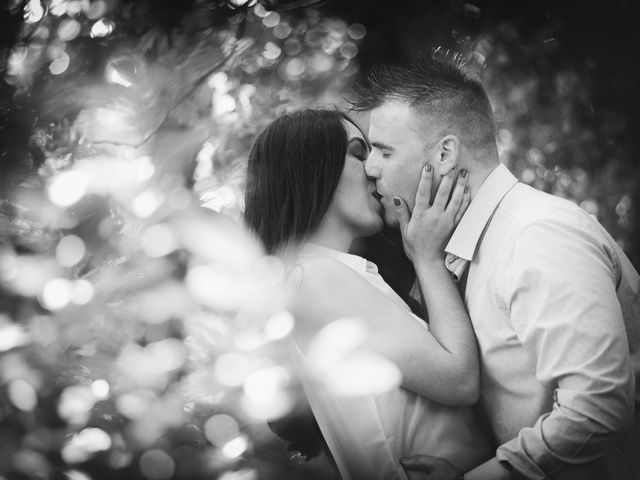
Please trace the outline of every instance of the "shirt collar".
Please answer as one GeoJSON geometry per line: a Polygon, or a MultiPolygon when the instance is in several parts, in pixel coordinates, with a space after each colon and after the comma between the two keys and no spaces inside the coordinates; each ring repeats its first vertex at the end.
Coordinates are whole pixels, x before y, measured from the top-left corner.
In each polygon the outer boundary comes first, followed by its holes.
{"type": "Polygon", "coordinates": [[[518,181],[516,177],[503,164],[499,164],[483,182],[457,227],[445,249],[446,252],[468,261],[472,260],[479,240],[492,215],[502,199],[507,193],[518,181]]]}

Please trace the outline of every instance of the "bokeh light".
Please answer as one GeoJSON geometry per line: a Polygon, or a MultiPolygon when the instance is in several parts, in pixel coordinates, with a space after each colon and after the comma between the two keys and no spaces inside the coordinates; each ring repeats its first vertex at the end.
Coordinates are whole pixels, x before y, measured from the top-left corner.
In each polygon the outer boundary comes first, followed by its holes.
{"type": "Polygon", "coordinates": [[[69,66],[70,62],[70,57],[66,52],[62,52],[58,57],[53,60],[49,66],[49,70],[52,74],[56,75],[60,75],[66,71],[69,66]]]}
{"type": "Polygon", "coordinates": [[[7,64],[7,74],[12,77],[21,76],[24,70],[24,64],[27,58],[29,51],[26,47],[18,45],[13,48],[9,57],[7,64]]]}
{"type": "Polygon", "coordinates": [[[224,456],[230,459],[234,459],[242,455],[246,451],[249,446],[248,439],[244,436],[238,436],[238,437],[228,442],[222,446],[221,450],[224,456]]]}
{"type": "Polygon", "coordinates": [[[81,25],[77,20],[70,18],[64,20],[59,24],[57,34],[59,39],[65,42],[70,41],[77,37],[81,30],[81,25]]]}
{"type": "Polygon", "coordinates": [[[318,379],[334,394],[347,396],[376,395],[399,387],[402,377],[400,372],[396,365],[382,357],[364,348],[364,343],[368,335],[368,330],[366,324],[363,320],[355,318],[344,318],[330,323],[319,331],[310,344],[308,356],[310,365],[318,379]]]}
{"type": "Polygon", "coordinates": [[[91,410],[98,399],[90,386],[86,385],[71,385],[63,390],[58,402],[58,414],[64,419],[72,425],[81,425],[85,423],[89,417],[91,410]]]}
{"type": "Polygon", "coordinates": [[[4,318],[0,315],[0,352],[5,352],[17,347],[27,344],[30,339],[29,336],[22,326],[10,322],[9,318],[4,318]]]}
{"type": "Polygon", "coordinates": [[[288,77],[294,79],[299,77],[306,71],[306,66],[304,62],[298,58],[292,58],[286,63],[285,72],[288,77]]]}
{"type": "Polygon", "coordinates": [[[220,476],[219,480],[258,480],[258,472],[254,469],[250,469],[244,468],[234,471],[229,471],[225,472],[220,476]]]}
{"type": "Polygon", "coordinates": [[[258,17],[262,18],[269,14],[269,12],[264,6],[261,2],[257,2],[253,9],[254,16],[255,15],[258,17]]]}
{"type": "Polygon", "coordinates": [[[271,28],[275,27],[280,21],[280,16],[277,12],[273,12],[273,11],[268,13],[263,17],[262,22],[266,27],[271,28]]]}
{"type": "Polygon", "coordinates": [[[48,188],[48,194],[51,201],[55,204],[64,207],[70,206],[75,203],[83,197],[87,190],[89,182],[88,176],[82,172],[74,170],[70,170],[59,174],[53,178],[48,188]]]}
{"type": "Polygon", "coordinates": [[[353,39],[354,40],[361,40],[366,34],[366,27],[363,25],[359,23],[350,24],[347,31],[349,36],[349,37],[353,39]]]}
{"type": "Polygon", "coordinates": [[[15,278],[19,272],[18,261],[17,256],[12,252],[7,249],[0,249],[0,281],[6,282],[11,280],[15,278]]]}
{"type": "MultiPolygon", "coordinates": [[[[90,35],[93,38],[98,38],[105,37],[109,35],[113,32],[115,28],[115,24],[108,20],[104,19],[100,19],[93,24],[91,28],[90,35]]],[[[97,2],[100,3],[105,3],[103,2],[97,2]]]]}
{"type": "Polygon", "coordinates": [[[50,310],[59,310],[63,308],[72,300],[73,294],[73,285],[71,281],[63,278],[55,278],[48,281],[44,286],[41,297],[42,303],[44,307],[50,310]]]}
{"type": "Polygon", "coordinates": [[[151,480],[167,480],[173,477],[175,470],[175,462],[164,450],[154,449],[146,452],[140,457],[139,466],[141,471],[145,477],[151,480]]]}
{"type": "Polygon", "coordinates": [[[43,18],[44,14],[44,9],[40,0],[30,0],[25,4],[24,19],[26,23],[37,23],[43,18]]]}
{"type": "Polygon", "coordinates": [[[92,457],[95,453],[111,449],[112,442],[111,437],[103,430],[93,427],[88,427],[73,435],[62,449],[61,453],[64,460],[70,464],[81,463],[92,457]]]}
{"type": "Polygon", "coordinates": [[[171,338],[165,338],[144,347],[136,344],[127,345],[120,354],[118,361],[122,371],[134,382],[140,386],[155,387],[159,385],[164,385],[167,379],[166,375],[180,368],[186,360],[186,348],[181,341],[171,338]]]}
{"type": "Polygon", "coordinates": [[[282,312],[278,312],[270,316],[265,325],[265,335],[267,339],[272,341],[284,338],[292,332],[295,325],[295,320],[293,316],[290,312],[284,311],[282,312]]]}
{"type": "Polygon", "coordinates": [[[119,395],[116,400],[116,407],[119,412],[127,417],[134,419],[139,417],[149,410],[150,406],[156,401],[157,397],[153,391],[149,389],[138,389],[119,395]]]}
{"type": "Polygon", "coordinates": [[[378,395],[400,387],[402,377],[401,373],[395,364],[371,352],[364,351],[351,354],[342,360],[340,367],[335,366],[329,369],[323,370],[320,376],[326,387],[336,395],[349,396],[378,395]]]}
{"type": "Polygon", "coordinates": [[[345,318],[331,322],[320,330],[315,336],[313,342],[310,346],[308,356],[310,360],[317,368],[322,369],[336,365],[347,355],[357,350],[363,343],[367,336],[367,328],[366,324],[363,320],[356,318],[345,318]]]}
{"type": "Polygon", "coordinates": [[[107,398],[110,390],[110,387],[107,381],[103,379],[97,379],[91,384],[91,388],[93,392],[97,399],[101,400],[107,398]]]}
{"type": "Polygon", "coordinates": [[[56,258],[59,264],[65,267],[72,267],[81,261],[85,254],[86,250],[85,245],[82,239],[75,235],[67,235],[60,240],[56,248],[56,258]]]}
{"type": "Polygon", "coordinates": [[[90,478],[86,473],[76,470],[71,469],[73,470],[68,470],[64,472],[65,476],[68,480],[91,480],[91,476],[90,478]]]}
{"type": "Polygon", "coordinates": [[[162,203],[164,199],[160,193],[151,189],[149,189],[144,191],[135,197],[132,202],[131,207],[136,216],[142,218],[146,218],[152,215],[162,203]]]}
{"type": "Polygon", "coordinates": [[[275,44],[271,42],[267,42],[263,54],[264,57],[270,60],[274,60],[278,58],[279,57],[281,53],[281,49],[275,44]]]}
{"type": "Polygon", "coordinates": [[[93,284],[89,281],[85,279],[78,279],[73,282],[72,289],[71,300],[74,304],[79,305],[85,305],[89,303],[92,299],[94,295],[94,289],[93,284]]]}
{"type": "Polygon", "coordinates": [[[103,0],[93,0],[90,4],[86,11],[87,18],[95,20],[102,17],[106,14],[107,10],[107,3],[103,0]]]}
{"type": "Polygon", "coordinates": [[[156,258],[164,256],[169,254],[178,248],[178,242],[171,228],[165,224],[155,224],[146,229],[141,236],[142,248],[147,255],[156,258]]]}
{"type": "Polygon", "coordinates": [[[256,0],[228,0],[228,2],[232,5],[236,7],[246,6],[250,6],[256,2],[256,0]]]}
{"type": "Polygon", "coordinates": [[[287,38],[292,33],[292,29],[289,23],[285,22],[280,22],[274,27],[273,32],[274,37],[279,38],[277,39],[283,40],[287,38]]]}
{"type": "Polygon", "coordinates": [[[36,408],[38,401],[36,391],[32,384],[25,380],[18,378],[9,382],[7,392],[8,398],[14,406],[23,411],[31,411],[36,408]]]}
{"type": "Polygon", "coordinates": [[[217,378],[223,385],[234,387],[241,386],[251,371],[250,361],[246,355],[241,353],[232,352],[221,355],[216,362],[214,371],[217,378]]]}
{"type": "Polygon", "coordinates": [[[277,418],[285,415],[292,409],[294,404],[292,399],[287,392],[287,388],[291,381],[289,372],[281,366],[274,366],[256,370],[247,376],[243,385],[245,396],[243,405],[245,409],[252,417],[265,420],[277,418]]]}
{"type": "Polygon", "coordinates": [[[237,438],[240,432],[238,423],[232,416],[225,414],[218,414],[209,418],[204,425],[204,432],[208,440],[215,446],[221,447],[233,439],[237,438]]]}

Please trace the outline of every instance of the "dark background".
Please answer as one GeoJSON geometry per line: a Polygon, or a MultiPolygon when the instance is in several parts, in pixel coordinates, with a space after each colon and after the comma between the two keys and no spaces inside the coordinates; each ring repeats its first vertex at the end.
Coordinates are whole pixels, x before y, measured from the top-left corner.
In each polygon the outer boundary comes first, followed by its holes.
{"type": "MultiPolygon", "coordinates": [[[[411,57],[439,46],[466,54],[486,87],[493,102],[499,127],[507,131],[508,147],[503,159],[522,179],[540,188],[572,199],[596,215],[638,265],[640,234],[638,215],[640,168],[637,158],[640,126],[638,116],[640,42],[637,37],[638,13],[631,1],[581,2],[442,1],[420,0],[385,2],[380,0],[320,1],[271,1],[265,1],[263,5],[280,13],[282,19],[312,30],[321,18],[335,18],[364,25],[368,34],[358,42],[358,52],[343,89],[377,63],[411,57]]],[[[66,72],[62,81],[97,72],[115,50],[145,42],[146,58],[162,61],[181,39],[194,43],[208,27],[225,29],[229,18],[244,9],[223,9],[224,1],[111,1],[109,16],[118,25],[112,39],[91,40],[77,37],[79,63],[74,72],[66,72]]],[[[51,79],[44,64],[33,70],[34,82],[16,98],[15,87],[3,83],[0,104],[3,167],[11,169],[31,158],[27,165],[35,168],[46,153],[29,139],[35,125],[42,122],[43,91],[61,78],[51,79]]],[[[328,75],[304,76],[294,81],[274,74],[274,65],[243,72],[243,81],[273,85],[277,82],[292,96],[304,90],[307,103],[327,89],[328,75]]],[[[6,62],[10,46],[20,41],[19,27],[22,21],[19,8],[14,7],[12,16],[5,5],[0,37],[4,46],[2,58],[6,62]]],[[[242,35],[256,40],[258,47],[268,40],[283,43],[270,35],[270,29],[246,21],[242,35]]],[[[254,130],[263,124],[272,110],[253,111],[254,130]]],[[[312,53],[319,45],[305,42],[299,55],[312,53]]]]}

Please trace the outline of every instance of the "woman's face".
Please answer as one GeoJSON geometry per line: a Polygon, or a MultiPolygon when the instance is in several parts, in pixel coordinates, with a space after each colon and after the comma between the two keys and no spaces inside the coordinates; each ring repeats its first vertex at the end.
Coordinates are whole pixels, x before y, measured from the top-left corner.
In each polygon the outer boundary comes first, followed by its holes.
{"type": "Polygon", "coordinates": [[[383,226],[382,211],[381,205],[374,195],[376,191],[375,183],[366,176],[364,168],[364,163],[370,152],[369,142],[355,125],[348,121],[343,121],[347,132],[347,149],[344,168],[329,209],[327,213],[331,215],[346,228],[352,230],[356,238],[373,235],[381,230],[383,226]]]}

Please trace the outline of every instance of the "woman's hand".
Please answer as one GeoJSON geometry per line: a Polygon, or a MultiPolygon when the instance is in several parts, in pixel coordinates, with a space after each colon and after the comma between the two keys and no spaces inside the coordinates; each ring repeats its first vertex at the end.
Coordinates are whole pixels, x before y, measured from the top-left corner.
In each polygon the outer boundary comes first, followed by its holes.
{"type": "Polygon", "coordinates": [[[462,169],[456,177],[454,170],[442,178],[432,204],[430,203],[433,177],[433,168],[428,164],[423,170],[416,194],[415,205],[411,214],[405,201],[397,197],[393,199],[398,215],[404,248],[407,255],[414,263],[421,262],[441,262],[444,256],[444,248],[453,231],[465,212],[470,202],[470,194],[466,187],[468,172],[462,169]],[[448,198],[453,187],[453,193],[448,198]]]}

